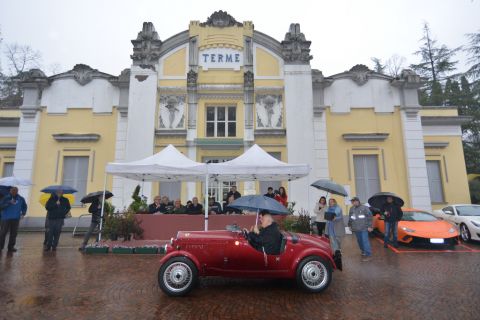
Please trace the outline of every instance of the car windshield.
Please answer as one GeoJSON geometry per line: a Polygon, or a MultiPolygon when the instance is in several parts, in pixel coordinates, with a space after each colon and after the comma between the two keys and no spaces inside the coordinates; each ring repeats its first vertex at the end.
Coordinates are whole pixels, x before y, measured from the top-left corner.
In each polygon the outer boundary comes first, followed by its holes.
{"type": "Polygon", "coordinates": [[[433,221],[437,221],[438,219],[432,215],[426,212],[418,211],[405,211],[402,218],[402,221],[421,221],[426,222],[433,221]]]}
{"type": "Polygon", "coordinates": [[[463,216],[480,216],[480,206],[457,206],[456,208],[458,215],[463,216]]]}

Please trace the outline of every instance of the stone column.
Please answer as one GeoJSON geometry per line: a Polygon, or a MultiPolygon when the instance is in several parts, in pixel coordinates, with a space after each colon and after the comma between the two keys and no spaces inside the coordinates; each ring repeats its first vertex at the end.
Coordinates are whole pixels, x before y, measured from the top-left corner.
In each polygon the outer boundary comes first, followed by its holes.
{"type": "MultiPolygon", "coordinates": [[[[291,163],[307,163],[314,169],[314,130],[312,117],[313,113],[313,103],[312,72],[309,61],[313,58],[309,55],[311,42],[306,40],[304,35],[300,31],[300,24],[291,24],[290,29],[282,43],[282,47],[284,63],[285,104],[288,162],[291,163]]],[[[314,190],[309,185],[315,180],[315,171],[312,170],[308,176],[289,183],[289,201],[296,202],[295,210],[305,209],[312,213],[314,205],[314,190]]]]}
{"type": "Polygon", "coordinates": [[[404,141],[405,154],[407,169],[407,178],[409,190],[410,202],[410,207],[431,211],[431,202],[426,164],[423,136],[423,132],[420,113],[421,107],[418,101],[418,89],[422,84],[421,78],[411,70],[403,70],[400,79],[392,82],[392,86],[398,86],[401,90],[401,111],[402,129],[404,141]]]}
{"type": "MultiPolygon", "coordinates": [[[[20,121],[15,157],[13,175],[19,177],[33,180],[38,133],[40,122],[40,118],[41,96],[43,89],[49,85],[48,80],[44,73],[38,69],[33,69],[24,74],[21,84],[24,96],[22,105],[20,108],[22,115],[20,121]]],[[[25,199],[28,205],[30,200],[31,186],[19,186],[19,192],[25,199]]]]}

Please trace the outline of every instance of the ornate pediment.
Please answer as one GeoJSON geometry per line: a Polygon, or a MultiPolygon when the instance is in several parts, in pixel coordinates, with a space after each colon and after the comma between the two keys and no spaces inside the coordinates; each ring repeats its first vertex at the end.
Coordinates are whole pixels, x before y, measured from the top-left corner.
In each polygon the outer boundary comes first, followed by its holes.
{"type": "Polygon", "coordinates": [[[352,74],[352,80],[358,84],[360,86],[364,84],[368,81],[368,75],[373,72],[366,65],[360,64],[358,64],[354,66],[348,72],[352,74]]]}
{"type": "Polygon", "coordinates": [[[85,64],[78,64],[74,66],[74,67],[71,71],[75,80],[82,86],[90,82],[93,78],[93,76],[94,72],[98,71],[85,64]]]}
{"type": "Polygon", "coordinates": [[[242,27],[243,25],[242,23],[238,22],[229,14],[225,11],[219,10],[220,11],[216,11],[209,17],[208,17],[206,22],[200,24],[200,26],[209,26],[222,28],[225,27],[230,27],[235,26],[242,27]]]}
{"type": "Polygon", "coordinates": [[[284,41],[281,42],[282,48],[282,52],[284,59],[286,63],[292,63],[309,64],[309,61],[313,58],[310,54],[310,49],[311,41],[307,41],[304,35],[300,30],[300,24],[296,23],[292,23],[290,26],[289,32],[286,33],[284,41]]]}
{"type": "Polygon", "coordinates": [[[160,51],[162,43],[154,27],[152,22],[144,22],[143,25],[142,31],[139,32],[136,39],[131,41],[133,45],[133,53],[131,57],[135,65],[139,65],[143,67],[147,67],[154,66],[158,61],[160,57],[160,51]]]}

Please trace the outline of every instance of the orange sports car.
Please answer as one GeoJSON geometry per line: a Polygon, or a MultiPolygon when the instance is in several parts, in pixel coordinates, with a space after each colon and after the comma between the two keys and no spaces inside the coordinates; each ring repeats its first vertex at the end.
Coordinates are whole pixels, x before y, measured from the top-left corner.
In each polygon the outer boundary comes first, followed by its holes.
{"type": "MultiPolygon", "coordinates": [[[[429,245],[434,244],[454,246],[458,243],[458,238],[459,234],[455,226],[446,221],[439,219],[427,212],[420,210],[408,208],[402,208],[404,214],[401,221],[398,224],[398,242],[415,245],[429,245]]],[[[375,233],[384,235],[385,230],[384,217],[378,213],[373,218],[373,228],[375,233]]]]}

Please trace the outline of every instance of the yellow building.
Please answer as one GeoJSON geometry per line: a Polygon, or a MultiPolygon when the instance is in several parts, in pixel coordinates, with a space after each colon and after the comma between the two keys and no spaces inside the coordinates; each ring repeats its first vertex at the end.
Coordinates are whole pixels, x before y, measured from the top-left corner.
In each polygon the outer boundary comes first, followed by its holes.
{"type": "MultiPolygon", "coordinates": [[[[2,173],[31,179],[35,185],[19,190],[28,200],[30,217],[43,217],[45,213],[38,201],[41,187],[53,184],[68,184],[78,189],[77,200],[86,193],[102,189],[106,163],[136,160],[149,156],[171,143],[191,159],[201,162],[222,162],[237,156],[255,142],[276,158],[292,163],[309,163],[312,168],[311,175],[298,181],[252,182],[238,183],[242,194],[265,193],[268,186],[287,188],[290,201],[296,202],[296,209],[312,210],[322,192],[308,186],[317,179],[330,178],[346,187],[352,195],[357,195],[364,201],[376,191],[393,191],[406,199],[406,205],[428,210],[450,203],[466,203],[470,200],[462,147],[460,126],[466,118],[458,115],[456,108],[419,106],[417,90],[422,84],[420,77],[410,70],[404,70],[398,79],[371,71],[365,65],[356,65],[348,71],[327,77],[321,71],[311,68],[310,44],[298,25],[292,23],[282,42],[255,30],[252,22],[238,22],[224,11],[212,13],[206,22],[191,21],[188,29],[162,41],[150,21],[144,24],[133,44],[132,65],[118,76],[110,75],[80,64],[67,72],[47,77],[38,68],[28,72],[23,80],[24,100],[21,108],[0,111],[0,152],[2,173]]],[[[187,200],[196,195],[203,198],[202,183],[143,183],[143,194],[150,198],[157,194],[187,200]]],[[[132,191],[137,182],[109,177],[106,185],[115,195],[113,202],[119,209],[129,204],[132,191]]],[[[234,181],[212,184],[208,192],[221,201],[234,181]]],[[[74,217],[86,212],[85,208],[78,204],[73,210],[74,217]]]]}

